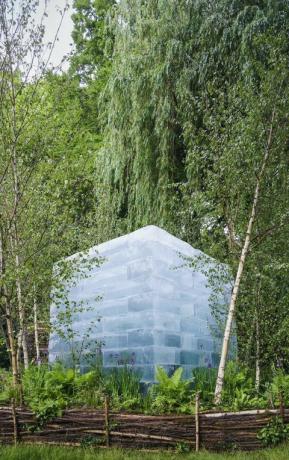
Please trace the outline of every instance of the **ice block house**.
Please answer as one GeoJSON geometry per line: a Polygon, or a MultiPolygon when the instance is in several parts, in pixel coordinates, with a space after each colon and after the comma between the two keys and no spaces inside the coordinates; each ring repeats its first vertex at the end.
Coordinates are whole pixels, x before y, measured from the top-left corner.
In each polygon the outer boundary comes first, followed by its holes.
{"type": "MultiPolygon", "coordinates": [[[[185,258],[194,258],[200,256],[201,252],[156,226],[147,226],[129,234],[112,240],[90,249],[87,257],[92,258],[98,255],[103,258],[103,262],[99,267],[90,266],[88,277],[76,279],[68,288],[68,301],[75,305],[79,302],[83,302],[90,308],[77,312],[72,318],[72,326],[75,330],[79,347],[88,338],[88,350],[83,347],[80,366],[84,369],[87,365],[86,357],[98,344],[104,368],[110,368],[118,366],[131,366],[142,375],[142,381],[154,381],[156,365],[162,366],[169,372],[182,365],[185,376],[190,378],[193,367],[215,367],[218,362],[219,342],[213,333],[211,327],[214,323],[211,313],[209,299],[211,291],[203,271],[195,271],[187,266],[185,258]]],[[[70,345],[54,331],[51,332],[49,347],[49,358],[51,363],[58,358],[64,360],[69,359],[70,345]]],[[[60,310],[53,304],[51,310],[52,324],[60,310]]],[[[228,296],[224,287],[224,302],[228,296]]]]}

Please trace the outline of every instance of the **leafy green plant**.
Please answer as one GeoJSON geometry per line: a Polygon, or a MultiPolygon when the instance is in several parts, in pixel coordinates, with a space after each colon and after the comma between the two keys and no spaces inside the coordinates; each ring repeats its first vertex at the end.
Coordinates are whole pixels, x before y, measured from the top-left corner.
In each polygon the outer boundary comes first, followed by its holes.
{"type": "Polygon", "coordinates": [[[234,361],[229,361],[226,367],[225,373],[224,384],[225,389],[223,395],[224,400],[230,401],[234,399],[235,395],[236,388],[245,388],[251,390],[253,387],[252,379],[248,378],[247,371],[246,369],[241,367],[239,364],[234,361]]]}
{"type": "Polygon", "coordinates": [[[253,381],[246,368],[242,368],[236,361],[230,361],[226,368],[225,375],[224,388],[222,396],[222,407],[226,410],[234,410],[236,411],[251,408],[261,408],[266,407],[267,401],[265,397],[261,395],[257,395],[253,381]]]}
{"type": "Polygon", "coordinates": [[[105,438],[103,437],[98,437],[90,435],[88,435],[81,439],[81,441],[80,446],[84,448],[87,447],[94,447],[94,448],[104,444],[105,442],[105,438]]]}
{"type": "MultiPolygon", "coordinates": [[[[143,390],[139,376],[133,369],[128,367],[116,368],[107,373],[99,365],[89,372],[81,374],[73,369],[66,369],[60,363],[50,367],[46,365],[38,366],[31,365],[23,374],[23,388],[24,402],[36,414],[39,426],[47,420],[59,415],[67,406],[74,406],[103,408],[105,395],[109,395],[111,408],[118,410],[135,410],[147,413],[193,413],[195,406],[194,402],[196,391],[200,392],[201,410],[212,409],[216,369],[194,369],[192,380],[182,380],[183,369],[179,368],[170,376],[159,366],[156,373],[157,383],[151,386],[146,394],[143,390]]],[[[288,401],[289,377],[279,372],[274,377],[272,383],[268,385],[266,392],[257,394],[252,379],[248,374],[246,370],[231,362],[226,370],[225,383],[222,406],[223,410],[232,410],[237,411],[252,408],[267,408],[269,394],[275,403],[279,402],[280,394],[282,390],[285,403],[288,401]]],[[[0,402],[9,403],[13,396],[12,375],[5,371],[0,371],[0,402]]]]}
{"type": "Polygon", "coordinates": [[[176,451],[179,453],[189,453],[191,449],[190,448],[189,444],[185,442],[181,442],[177,443],[176,447],[176,451]]]}
{"type": "Polygon", "coordinates": [[[258,396],[253,394],[254,390],[251,390],[247,388],[243,389],[244,388],[236,388],[233,400],[229,408],[235,411],[238,411],[250,408],[262,408],[266,406],[266,399],[260,396],[258,396]]]}
{"type": "Polygon", "coordinates": [[[217,369],[213,368],[195,368],[192,373],[193,377],[194,390],[200,394],[201,406],[205,408],[211,407],[213,402],[214,392],[216,380],[217,373],[217,369]]]}
{"type": "Polygon", "coordinates": [[[265,428],[261,429],[258,435],[258,439],[260,439],[265,446],[274,446],[289,439],[289,426],[285,424],[282,419],[278,416],[271,419],[265,428]]]}
{"type": "Polygon", "coordinates": [[[140,383],[140,377],[134,370],[127,367],[121,368],[116,368],[107,374],[104,383],[106,393],[110,396],[112,405],[116,408],[121,409],[134,409],[141,406],[142,402],[140,383]]]}
{"type": "Polygon", "coordinates": [[[75,391],[75,372],[71,369],[64,369],[59,363],[51,370],[49,370],[48,366],[43,365],[39,367],[31,366],[26,370],[23,376],[23,386],[25,403],[33,410],[40,424],[52,417],[60,415],[63,409],[67,406],[75,391]]]}
{"type": "Polygon", "coordinates": [[[279,369],[274,370],[274,376],[272,382],[269,386],[266,393],[267,397],[271,402],[272,406],[278,405],[278,407],[281,402],[281,398],[283,398],[283,403],[288,406],[289,402],[289,375],[286,375],[283,370],[279,369]]]}
{"type": "Polygon", "coordinates": [[[0,369],[0,403],[8,403],[14,395],[14,392],[12,382],[12,377],[11,372],[9,372],[3,369],[0,369]]]}
{"type": "Polygon", "coordinates": [[[90,407],[99,407],[103,405],[104,385],[104,377],[101,368],[96,368],[96,369],[81,375],[82,374],[77,375],[77,378],[75,383],[76,389],[73,402],[77,405],[84,405],[90,407]]]}
{"type": "Polygon", "coordinates": [[[182,380],[183,368],[177,368],[170,378],[162,367],[157,367],[156,376],[158,384],[151,387],[152,403],[152,409],[157,412],[163,413],[176,411],[181,412],[192,412],[193,408],[192,403],[192,399],[193,393],[191,389],[192,382],[188,380],[182,380]]]}

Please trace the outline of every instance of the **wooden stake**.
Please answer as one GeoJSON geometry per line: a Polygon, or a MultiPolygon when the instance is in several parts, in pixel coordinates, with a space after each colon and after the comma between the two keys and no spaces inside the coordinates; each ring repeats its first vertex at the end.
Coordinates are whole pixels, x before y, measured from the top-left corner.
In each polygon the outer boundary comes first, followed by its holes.
{"type": "Polygon", "coordinates": [[[200,437],[199,428],[199,410],[200,396],[199,392],[196,393],[195,404],[195,448],[196,452],[199,452],[200,437]]]}
{"type": "Polygon", "coordinates": [[[107,395],[105,397],[105,430],[106,436],[105,434],[106,440],[106,447],[109,447],[110,445],[110,440],[109,423],[109,399],[107,395]]]}
{"type": "Polygon", "coordinates": [[[12,399],[12,403],[11,410],[12,412],[13,426],[14,444],[17,445],[18,443],[19,438],[18,427],[17,416],[15,403],[15,399],[12,399]]]}

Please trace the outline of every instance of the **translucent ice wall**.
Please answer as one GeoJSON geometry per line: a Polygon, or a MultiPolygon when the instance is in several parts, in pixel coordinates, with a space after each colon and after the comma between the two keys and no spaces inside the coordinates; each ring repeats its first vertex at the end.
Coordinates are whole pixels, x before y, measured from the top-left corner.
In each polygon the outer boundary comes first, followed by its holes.
{"type": "MultiPolygon", "coordinates": [[[[94,356],[100,342],[103,365],[107,368],[126,365],[132,366],[141,373],[143,381],[154,381],[155,366],[160,365],[170,372],[179,366],[184,367],[184,377],[191,377],[192,368],[201,366],[212,367],[217,365],[219,346],[211,331],[212,319],[209,303],[210,290],[207,278],[200,272],[187,268],[183,257],[198,257],[202,253],[156,226],[148,226],[129,234],[90,249],[89,258],[98,254],[105,259],[101,267],[91,267],[89,277],[76,279],[75,286],[69,286],[68,299],[72,305],[84,305],[73,315],[72,326],[75,332],[75,345],[80,351],[82,367],[86,367],[90,350],[94,356]],[[101,295],[101,300],[96,298],[101,295]]],[[[71,345],[54,331],[51,335],[49,346],[49,358],[52,363],[57,358],[68,361],[71,353],[71,345]]],[[[59,311],[56,307],[51,306],[51,320],[54,321],[59,311]]]]}

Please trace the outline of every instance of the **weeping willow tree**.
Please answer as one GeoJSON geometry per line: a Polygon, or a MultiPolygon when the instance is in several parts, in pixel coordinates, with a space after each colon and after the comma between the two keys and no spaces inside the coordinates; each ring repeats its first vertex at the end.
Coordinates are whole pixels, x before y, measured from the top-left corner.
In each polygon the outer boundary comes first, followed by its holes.
{"type": "MultiPolygon", "coordinates": [[[[220,0],[216,2],[185,0],[127,0],[120,2],[110,19],[115,41],[111,74],[103,96],[104,147],[97,163],[105,196],[109,203],[108,233],[129,231],[149,223],[161,225],[181,237],[206,249],[209,244],[206,238],[207,230],[220,242],[218,249],[224,244],[225,218],[222,214],[214,225],[205,226],[210,212],[216,204],[202,199],[202,192],[208,188],[208,177],[214,165],[216,152],[210,147],[210,124],[219,103],[228,104],[227,95],[229,88],[240,79],[258,79],[258,61],[264,59],[264,49],[256,56],[255,37],[268,30],[279,32],[286,25],[286,1],[238,1],[220,0]]],[[[223,121],[219,118],[220,128],[223,121]]]]}
{"type": "Polygon", "coordinates": [[[159,2],[151,1],[147,2],[131,1],[121,3],[114,21],[116,38],[112,73],[104,95],[106,104],[105,117],[105,141],[100,164],[108,194],[116,217],[124,221],[124,227],[129,230],[152,222],[169,227],[172,192],[170,186],[185,179],[184,161],[185,157],[185,148],[182,137],[182,130],[178,116],[178,84],[185,57],[184,36],[189,26],[190,19],[186,14],[185,1],[159,2]]]}

